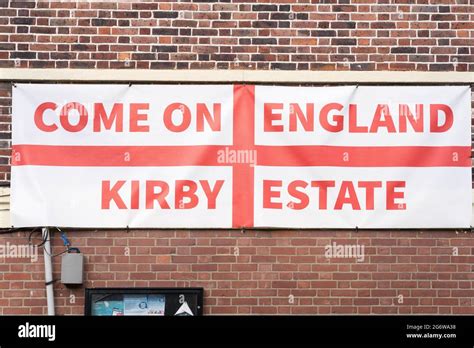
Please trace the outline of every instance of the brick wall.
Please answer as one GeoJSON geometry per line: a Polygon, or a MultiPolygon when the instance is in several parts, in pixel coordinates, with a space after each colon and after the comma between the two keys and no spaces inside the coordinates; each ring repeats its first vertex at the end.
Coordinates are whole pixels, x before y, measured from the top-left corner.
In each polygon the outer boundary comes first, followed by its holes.
{"type": "MultiPolygon", "coordinates": [[[[346,70],[474,71],[474,6],[467,0],[447,0],[392,1],[324,1],[313,5],[309,1],[251,2],[232,1],[214,2],[37,2],[0,0],[0,68],[241,69],[346,70]]],[[[473,235],[462,231],[247,231],[172,231],[166,230],[132,231],[68,231],[69,238],[86,256],[85,286],[69,289],[55,282],[56,309],[58,314],[83,314],[85,287],[128,286],[197,286],[205,288],[205,314],[274,314],[385,313],[474,314],[473,235]],[[366,258],[363,263],[350,259],[328,259],[324,257],[324,247],[332,243],[365,245],[366,258]]],[[[35,264],[23,259],[0,259],[0,314],[46,314],[42,254],[35,264]]],[[[0,182],[8,185],[11,130],[11,82],[0,83],[0,182]]],[[[0,244],[27,244],[28,231],[0,235],[0,244]]],[[[54,253],[62,251],[61,242],[57,233],[53,237],[54,253]]],[[[59,278],[59,258],[54,259],[55,278],[59,278]]]]}
{"type": "Polygon", "coordinates": [[[10,168],[11,146],[11,109],[12,101],[11,97],[12,83],[2,83],[0,80],[0,185],[9,185],[10,179],[10,168]]]}
{"type": "Polygon", "coordinates": [[[325,0],[316,5],[308,1],[283,0],[278,2],[271,0],[251,2],[240,1],[124,2],[24,1],[0,0],[0,67],[63,68],[85,68],[220,69],[357,70],[474,71],[474,7],[469,0],[355,0],[325,0]]]}
{"type": "MultiPolygon", "coordinates": [[[[474,244],[473,234],[453,231],[433,232],[408,231],[403,232],[301,231],[173,231],[112,231],[68,232],[73,245],[79,247],[86,256],[85,287],[148,287],[196,286],[205,288],[204,306],[206,314],[406,314],[474,314],[473,263],[472,251],[474,244]],[[357,262],[353,259],[325,259],[325,246],[334,242],[341,244],[365,244],[365,262],[357,262]],[[458,256],[453,256],[453,247],[457,248],[458,256]]],[[[0,260],[0,314],[46,314],[44,267],[41,256],[38,262],[32,263],[17,259],[0,260]]],[[[68,289],[56,282],[55,289],[57,314],[83,314],[84,288],[68,289]]],[[[24,245],[28,234],[22,232],[2,236],[0,241],[24,245]]],[[[57,232],[54,237],[54,253],[62,250],[61,241],[57,232]]],[[[60,258],[54,258],[55,280],[60,277],[60,258]]]]}

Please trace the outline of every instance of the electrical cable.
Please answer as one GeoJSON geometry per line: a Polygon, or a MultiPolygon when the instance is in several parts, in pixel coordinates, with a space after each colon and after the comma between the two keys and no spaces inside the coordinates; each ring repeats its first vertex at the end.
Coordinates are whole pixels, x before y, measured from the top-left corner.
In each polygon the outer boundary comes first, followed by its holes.
{"type": "MultiPolygon", "coordinates": [[[[66,245],[66,250],[63,251],[59,253],[55,254],[51,253],[51,254],[45,249],[47,248],[43,248],[44,252],[51,257],[54,257],[59,256],[68,252],[69,252],[69,247],[70,246],[66,245]]],[[[46,241],[46,240],[50,238],[50,232],[48,229],[44,237],[44,241],[43,245],[46,241]]],[[[60,229],[56,227],[56,229],[62,233],[63,233],[60,229]]]]}
{"type": "MultiPolygon", "coordinates": [[[[44,249],[45,252],[52,257],[54,257],[62,255],[66,253],[69,253],[73,251],[80,253],[80,252],[79,248],[71,248],[71,243],[64,232],[58,227],[54,227],[60,232],[60,236],[66,249],[59,253],[55,254],[50,254],[44,249]]],[[[46,239],[47,238],[49,238],[49,230],[48,230],[46,239]]]]}
{"type": "Polygon", "coordinates": [[[56,257],[69,252],[69,249],[67,249],[59,253],[55,254],[49,254],[46,250],[45,248],[44,251],[47,255],[48,255],[52,257],[56,257]]]}
{"type": "Polygon", "coordinates": [[[40,244],[36,244],[32,242],[32,237],[34,233],[40,232],[40,233],[42,232],[39,227],[34,227],[29,234],[28,239],[28,244],[38,247],[39,247],[43,246],[46,242],[47,240],[46,236],[41,236],[41,240],[42,240],[40,244]]]}
{"type": "MultiPolygon", "coordinates": [[[[49,229],[45,235],[41,234],[41,242],[37,244],[33,242],[33,235],[36,233],[42,233],[42,227],[35,227],[28,233],[28,244],[39,248],[43,246],[44,252],[51,257],[56,257],[68,253],[73,252],[80,253],[80,249],[75,247],[71,247],[71,243],[64,232],[58,227],[53,227],[60,232],[60,236],[66,249],[56,254],[50,253],[44,247],[47,241],[50,236],[50,232],[49,229]]],[[[0,234],[4,234],[23,231],[27,231],[30,229],[24,228],[15,228],[13,227],[8,229],[1,229],[0,234]]]]}

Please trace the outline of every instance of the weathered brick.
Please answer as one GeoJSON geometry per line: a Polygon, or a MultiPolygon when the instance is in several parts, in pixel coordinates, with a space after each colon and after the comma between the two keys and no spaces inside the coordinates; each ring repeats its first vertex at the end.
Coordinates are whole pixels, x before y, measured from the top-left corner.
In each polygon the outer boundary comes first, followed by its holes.
{"type": "Polygon", "coordinates": [[[252,7],[252,11],[259,12],[276,11],[278,11],[278,6],[276,5],[263,5],[257,4],[259,5],[253,5],[252,7]]]}
{"type": "Polygon", "coordinates": [[[374,29],[394,29],[395,27],[395,23],[387,21],[388,22],[377,22],[371,23],[370,27],[374,29]]]}
{"type": "Polygon", "coordinates": [[[4,43],[0,43],[0,50],[11,51],[15,50],[15,44],[4,43]]]}
{"type": "Polygon", "coordinates": [[[356,39],[346,38],[341,39],[339,38],[333,38],[331,41],[333,45],[338,45],[336,46],[343,45],[348,45],[353,46],[357,44],[357,40],[356,39]]]}
{"type": "Polygon", "coordinates": [[[453,64],[430,64],[429,69],[431,71],[452,71],[454,67],[453,64]]]}
{"type": "Polygon", "coordinates": [[[91,24],[94,26],[112,26],[116,25],[117,21],[112,19],[96,18],[95,18],[91,20],[91,24]]]}
{"type": "Polygon", "coordinates": [[[272,45],[277,44],[277,39],[273,38],[252,38],[252,44],[257,45],[272,45]]]}
{"type": "Polygon", "coordinates": [[[27,1],[15,0],[13,0],[9,2],[9,6],[13,8],[34,8],[35,6],[35,2],[27,1]]]}
{"type": "Polygon", "coordinates": [[[412,53],[416,53],[416,48],[414,47],[392,47],[391,49],[391,53],[397,54],[402,53],[407,53],[405,54],[412,53]]]}
{"type": "Polygon", "coordinates": [[[36,53],[34,52],[22,52],[16,51],[18,52],[11,52],[10,57],[13,59],[17,59],[15,58],[22,59],[35,59],[36,57],[36,53]]]}
{"type": "Polygon", "coordinates": [[[267,21],[260,20],[252,22],[252,26],[255,28],[277,28],[279,23],[276,21],[267,21]]]}
{"type": "Polygon", "coordinates": [[[152,31],[153,35],[178,35],[179,29],[175,28],[154,28],[152,31]]]}
{"type": "Polygon", "coordinates": [[[154,46],[153,49],[154,52],[177,52],[177,46],[176,46],[158,45],[156,46],[154,46]]]}
{"type": "Polygon", "coordinates": [[[35,21],[35,18],[27,17],[17,17],[11,19],[11,23],[15,25],[34,25],[35,21]]]}
{"type": "Polygon", "coordinates": [[[178,18],[178,12],[176,11],[154,11],[153,13],[153,17],[156,18],[178,18]]]}

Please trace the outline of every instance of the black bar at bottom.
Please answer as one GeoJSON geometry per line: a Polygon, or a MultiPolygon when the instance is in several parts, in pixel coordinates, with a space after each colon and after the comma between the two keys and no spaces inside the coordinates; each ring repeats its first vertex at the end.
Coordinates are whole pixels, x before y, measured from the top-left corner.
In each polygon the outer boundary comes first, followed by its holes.
{"type": "Polygon", "coordinates": [[[290,347],[301,345],[308,346],[334,346],[355,347],[359,346],[402,347],[474,347],[474,316],[229,316],[177,317],[98,317],[60,316],[53,317],[21,316],[0,316],[0,348],[34,346],[103,346],[129,345],[133,347],[169,345],[191,345],[200,344],[225,346],[232,345],[286,345],[290,347]]]}

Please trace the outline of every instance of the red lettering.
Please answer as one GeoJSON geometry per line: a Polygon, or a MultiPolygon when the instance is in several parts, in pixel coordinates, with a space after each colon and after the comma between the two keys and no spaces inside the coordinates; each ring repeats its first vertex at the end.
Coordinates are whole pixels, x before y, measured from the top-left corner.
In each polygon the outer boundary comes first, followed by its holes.
{"type": "Polygon", "coordinates": [[[319,188],[319,206],[318,206],[320,210],[326,210],[327,208],[327,191],[329,187],[335,187],[335,181],[312,181],[311,183],[311,187],[314,187],[319,188]]]}
{"type": "Polygon", "coordinates": [[[110,181],[109,180],[105,181],[102,181],[102,196],[101,209],[110,209],[110,202],[113,200],[119,209],[127,209],[125,204],[120,196],[118,191],[122,188],[126,181],[124,180],[117,181],[111,189],[110,185],[110,181]]]}
{"type": "Polygon", "coordinates": [[[164,115],[164,122],[167,129],[173,132],[181,132],[186,130],[189,126],[191,122],[191,113],[189,109],[185,104],[179,103],[172,103],[165,108],[164,115]],[[173,114],[175,110],[180,110],[182,116],[181,123],[176,126],[173,122],[173,114]]]}
{"type": "Polygon", "coordinates": [[[303,192],[298,190],[298,188],[305,188],[309,185],[304,181],[300,180],[295,180],[289,184],[288,191],[289,195],[299,200],[299,202],[290,202],[289,207],[293,208],[291,209],[299,210],[303,209],[307,207],[309,203],[309,197],[303,192]]]}
{"type": "Polygon", "coordinates": [[[404,104],[400,104],[399,109],[399,133],[407,133],[407,120],[409,121],[411,126],[415,132],[423,132],[423,104],[416,104],[416,109],[415,114],[416,114],[415,118],[410,111],[408,105],[404,104]]]}
{"type": "Polygon", "coordinates": [[[453,112],[451,108],[447,105],[441,104],[431,104],[430,107],[430,131],[435,133],[446,132],[452,127],[453,123],[453,112]],[[445,121],[443,125],[439,125],[439,111],[443,112],[445,116],[445,121]]]}
{"type": "Polygon", "coordinates": [[[392,115],[391,117],[388,105],[382,104],[378,104],[375,113],[374,118],[371,125],[370,130],[371,133],[377,133],[379,128],[384,127],[386,127],[388,132],[392,133],[396,132],[395,126],[393,122],[392,115]],[[382,116],[384,116],[384,119],[382,119],[382,116]]]}
{"type": "Polygon", "coordinates": [[[350,204],[353,210],[361,210],[360,206],[352,181],[342,181],[341,187],[338,195],[334,209],[337,210],[341,210],[344,204],[350,204]]]}
{"type": "Polygon", "coordinates": [[[57,106],[55,103],[51,102],[46,102],[41,104],[36,108],[34,116],[34,121],[37,128],[45,132],[52,132],[58,129],[57,125],[53,124],[49,125],[45,124],[44,119],[44,112],[49,109],[50,110],[56,110],[57,106]]]}
{"type": "Polygon", "coordinates": [[[188,180],[176,180],[175,195],[175,209],[191,209],[197,206],[198,202],[198,198],[195,193],[197,189],[197,185],[194,181],[188,180]],[[184,202],[185,198],[190,200],[188,202],[184,202]]]}
{"type": "Polygon", "coordinates": [[[108,116],[102,103],[94,103],[94,115],[93,132],[100,132],[102,123],[105,129],[110,130],[115,122],[115,132],[123,132],[123,103],[115,103],[113,106],[109,116],[108,116]]]}
{"type": "Polygon", "coordinates": [[[166,197],[169,193],[169,186],[166,182],[157,180],[146,181],[146,209],[154,209],[154,202],[157,201],[161,209],[170,209],[170,207],[166,200],[166,197]],[[160,188],[160,191],[156,194],[155,190],[156,187],[160,188]]]}
{"type": "Polygon", "coordinates": [[[314,131],[314,104],[306,104],[306,117],[297,103],[292,103],[290,104],[289,125],[289,129],[291,133],[297,131],[297,120],[299,120],[305,131],[314,131]]]}
{"type": "Polygon", "coordinates": [[[86,127],[88,120],[88,114],[86,108],[82,104],[75,102],[71,102],[64,105],[61,110],[60,117],[60,122],[65,131],[72,132],[78,132],[82,130],[86,127]],[[71,110],[76,110],[79,114],[79,122],[75,125],[71,124],[69,118],[69,114],[71,110]]]}
{"type": "Polygon", "coordinates": [[[206,105],[202,103],[197,103],[197,132],[204,132],[204,119],[206,119],[207,123],[210,127],[212,131],[221,131],[221,104],[217,103],[213,103],[213,113],[214,117],[212,117],[209,110],[208,110],[206,105]]]}
{"type": "Polygon", "coordinates": [[[405,188],[407,182],[403,181],[387,181],[386,206],[387,210],[405,210],[406,208],[406,204],[404,203],[395,203],[396,198],[397,199],[403,199],[404,197],[404,192],[395,191],[396,188],[405,188]]]}
{"type": "Polygon", "coordinates": [[[148,120],[148,116],[149,115],[140,113],[142,111],[146,111],[150,108],[148,103],[131,103],[130,106],[130,132],[148,132],[149,130],[149,126],[147,125],[140,125],[139,122],[148,120]]]}
{"type": "Polygon", "coordinates": [[[267,132],[283,132],[284,128],[283,129],[283,125],[276,125],[272,123],[275,121],[281,121],[282,117],[281,113],[276,113],[272,112],[276,109],[280,110],[284,107],[282,103],[265,103],[264,106],[264,131],[267,132]]]}
{"type": "Polygon", "coordinates": [[[206,180],[200,180],[201,185],[206,196],[208,201],[208,209],[215,209],[216,207],[216,200],[217,196],[221,189],[224,183],[224,180],[217,180],[215,184],[213,189],[211,189],[208,181],[206,180]]]}
{"type": "Polygon", "coordinates": [[[131,189],[130,208],[133,209],[139,209],[139,194],[140,190],[139,181],[135,180],[132,180],[131,183],[131,189]]]}
{"type": "Polygon", "coordinates": [[[358,126],[357,123],[357,105],[355,104],[350,104],[349,107],[349,132],[352,133],[367,133],[368,131],[368,127],[366,126],[358,126]]]}
{"type": "Polygon", "coordinates": [[[276,202],[272,201],[272,198],[279,198],[280,196],[280,192],[278,191],[273,191],[272,188],[274,187],[281,188],[282,186],[282,181],[280,180],[264,180],[263,183],[263,208],[270,209],[282,209],[282,203],[280,202],[276,202]]]}
{"type": "Polygon", "coordinates": [[[373,210],[374,208],[374,192],[375,188],[379,188],[383,186],[381,181],[361,181],[358,183],[358,187],[365,188],[366,194],[366,209],[369,210],[373,210]]]}
{"type": "Polygon", "coordinates": [[[335,115],[332,117],[335,124],[330,124],[328,120],[328,116],[330,111],[335,110],[340,111],[343,109],[343,105],[336,103],[329,103],[322,108],[320,112],[320,122],[322,127],[326,130],[330,132],[339,132],[343,130],[343,115],[335,115]]]}

